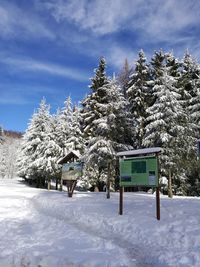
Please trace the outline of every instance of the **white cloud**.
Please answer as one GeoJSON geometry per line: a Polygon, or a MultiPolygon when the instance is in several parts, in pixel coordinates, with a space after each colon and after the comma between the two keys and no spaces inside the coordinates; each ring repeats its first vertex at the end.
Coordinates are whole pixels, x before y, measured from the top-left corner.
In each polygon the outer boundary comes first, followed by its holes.
{"type": "MultiPolygon", "coordinates": [[[[200,5],[198,1],[194,2],[195,1],[186,1],[188,0],[176,1],[172,0],[160,1],[150,0],[148,6],[144,5],[142,9],[143,15],[138,17],[137,20],[138,22],[136,28],[140,29],[146,34],[156,41],[166,41],[170,40],[177,41],[183,38],[183,34],[182,31],[186,31],[189,27],[195,26],[199,26],[198,25],[200,21],[199,12],[200,5]]],[[[135,29],[135,24],[131,26],[135,29]]],[[[184,37],[186,37],[186,33],[184,33],[184,37]]]]}
{"type": "Polygon", "coordinates": [[[134,31],[140,29],[145,33],[160,39],[165,38],[168,34],[178,32],[191,25],[198,25],[200,20],[199,13],[200,3],[197,1],[192,1],[184,0],[180,1],[168,0],[163,1],[153,0],[95,0],[91,1],[85,0],[45,0],[40,2],[40,6],[42,6],[51,12],[57,22],[67,21],[75,23],[80,28],[89,30],[97,34],[102,35],[119,31],[125,28],[134,31]]]}
{"type": "Polygon", "coordinates": [[[150,48],[157,49],[162,48],[173,49],[179,53],[177,46],[182,54],[184,49],[194,47],[198,41],[198,37],[193,30],[199,28],[200,18],[199,14],[200,6],[200,2],[193,0],[184,0],[180,1],[176,0],[166,0],[162,1],[156,0],[67,0],[36,0],[40,9],[51,14],[59,26],[63,26],[60,36],[67,36],[67,40],[61,39],[65,42],[74,44],[80,53],[86,54],[92,56],[98,57],[103,54],[111,60],[114,66],[119,67],[127,56],[128,59],[135,56],[133,55],[139,51],[132,51],[136,47],[147,48],[150,52],[150,48]],[[124,31],[128,32],[129,38],[132,34],[132,43],[129,39],[125,44],[120,34],[124,31]],[[119,33],[118,37],[111,35],[114,33],[119,33]],[[70,35],[65,34],[71,29],[70,35]]]}
{"type": "Polygon", "coordinates": [[[133,0],[124,0],[126,1],[118,0],[95,0],[91,1],[83,0],[74,0],[62,1],[51,0],[47,1],[41,1],[40,6],[45,8],[51,11],[53,15],[57,22],[68,21],[75,23],[79,27],[84,30],[89,30],[94,33],[101,35],[107,34],[118,31],[121,28],[127,26],[126,22],[135,15],[140,2],[139,0],[131,1],[133,0]]]}
{"type": "Polygon", "coordinates": [[[38,61],[28,58],[23,58],[9,57],[1,56],[0,61],[1,62],[7,65],[16,71],[21,71],[21,70],[25,71],[38,72],[45,72],[52,75],[56,76],[60,76],[80,81],[84,81],[88,80],[88,75],[81,70],[66,67],[56,64],[38,61]]]}

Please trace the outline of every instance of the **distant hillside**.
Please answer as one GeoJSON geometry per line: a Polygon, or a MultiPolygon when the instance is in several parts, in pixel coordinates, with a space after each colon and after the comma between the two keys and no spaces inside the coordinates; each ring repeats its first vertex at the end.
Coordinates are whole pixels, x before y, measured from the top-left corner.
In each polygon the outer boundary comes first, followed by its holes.
{"type": "Polygon", "coordinates": [[[4,134],[5,136],[17,139],[22,138],[23,134],[22,132],[18,132],[10,130],[4,130],[4,134]]]}

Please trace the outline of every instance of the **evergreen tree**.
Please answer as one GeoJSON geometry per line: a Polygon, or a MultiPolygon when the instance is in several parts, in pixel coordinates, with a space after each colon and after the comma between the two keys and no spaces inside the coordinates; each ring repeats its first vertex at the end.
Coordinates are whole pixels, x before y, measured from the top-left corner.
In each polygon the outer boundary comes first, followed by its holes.
{"type": "Polygon", "coordinates": [[[44,150],[44,144],[46,141],[46,133],[48,132],[50,125],[50,116],[49,111],[50,107],[47,105],[45,100],[43,99],[40,104],[38,111],[34,113],[30,122],[28,128],[23,137],[23,142],[21,154],[20,158],[18,162],[19,166],[19,174],[24,177],[32,179],[36,179],[38,188],[45,185],[45,181],[46,177],[45,168],[46,161],[45,161],[43,156],[44,150]]]}
{"type": "Polygon", "coordinates": [[[65,105],[59,112],[57,116],[57,121],[58,119],[57,125],[58,143],[60,147],[61,147],[63,152],[63,156],[67,154],[69,151],[69,150],[73,149],[72,146],[69,141],[71,128],[72,128],[72,119],[73,115],[71,98],[69,96],[64,103],[65,105]]]}
{"type": "Polygon", "coordinates": [[[92,78],[91,79],[91,83],[92,83],[90,87],[92,90],[94,92],[100,88],[107,83],[106,69],[106,61],[104,57],[100,58],[100,59],[98,68],[94,70],[95,74],[96,75],[92,78]]]}
{"type": "Polygon", "coordinates": [[[147,66],[145,55],[142,49],[139,53],[139,59],[137,60],[135,65],[136,65],[134,73],[130,76],[131,80],[129,82],[130,86],[127,91],[128,97],[128,99],[130,103],[130,109],[136,124],[136,139],[137,141],[136,146],[139,148],[143,147],[142,146],[142,142],[144,134],[145,124],[146,114],[146,110],[149,104],[150,100],[150,89],[149,85],[150,77],[150,72],[148,64],[147,66]]]}
{"type": "Polygon", "coordinates": [[[72,116],[71,127],[70,125],[69,134],[68,143],[70,146],[72,150],[76,150],[80,152],[80,154],[83,154],[85,147],[85,141],[83,137],[83,133],[81,127],[82,120],[81,115],[80,109],[78,106],[74,106],[72,116]]]}
{"type": "Polygon", "coordinates": [[[156,100],[154,104],[147,109],[148,115],[146,122],[147,122],[146,129],[146,134],[143,142],[145,146],[149,147],[154,146],[162,147],[164,151],[161,156],[161,163],[162,173],[170,178],[176,173],[177,169],[177,163],[180,155],[179,150],[179,137],[184,134],[184,127],[179,123],[182,119],[184,115],[183,110],[180,104],[179,100],[181,97],[176,87],[177,80],[168,74],[166,69],[161,76],[158,84],[153,87],[153,94],[156,100]]]}
{"type": "MultiPolygon", "coordinates": [[[[121,148],[125,149],[125,140],[128,133],[124,134],[125,128],[122,126],[126,124],[127,120],[122,121],[122,115],[119,110],[121,109],[121,113],[124,111],[122,107],[124,105],[125,101],[122,94],[119,88],[116,84],[116,82],[110,81],[105,77],[105,71],[102,75],[104,76],[104,80],[99,77],[98,76],[98,80],[103,80],[106,82],[98,88],[96,87],[91,94],[86,97],[82,103],[83,105],[83,112],[82,110],[84,135],[86,139],[87,145],[85,156],[86,160],[86,167],[89,176],[92,172],[96,176],[90,179],[91,183],[97,186],[101,184],[102,181],[106,181],[108,170],[110,173],[114,166],[115,156],[116,150],[121,148]],[[118,128],[118,132],[116,127],[120,125],[119,130],[118,128]],[[107,168],[109,164],[111,167],[107,168]]],[[[93,84],[97,84],[95,78],[91,80],[93,84]]],[[[101,71],[95,71],[98,73],[101,71]]],[[[123,115],[126,116],[126,113],[123,115]]]]}
{"type": "MultiPolygon", "coordinates": [[[[179,88],[181,96],[181,103],[184,110],[185,117],[182,124],[185,129],[184,134],[180,140],[181,147],[183,151],[182,155],[180,158],[179,172],[182,172],[184,177],[186,173],[188,177],[191,177],[191,173],[195,173],[193,170],[197,160],[197,152],[196,143],[200,133],[199,122],[199,90],[200,83],[199,82],[200,69],[197,63],[187,51],[184,56],[182,64],[181,74],[179,78],[179,88]]],[[[184,181],[185,185],[184,186],[186,189],[190,183],[187,177],[184,181]]]]}
{"type": "MultiPolygon", "coordinates": [[[[169,75],[176,78],[179,78],[181,74],[180,72],[181,64],[178,59],[175,58],[172,52],[170,52],[165,54],[166,66],[167,70],[169,75]]],[[[178,84],[177,85],[178,87],[178,84]]]]}
{"type": "Polygon", "coordinates": [[[9,155],[6,155],[6,151],[4,146],[3,145],[0,149],[0,154],[1,152],[0,159],[0,178],[6,178],[6,172],[7,168],[6,163],[6,157],[9,155]]]}
{"type": "Polygon", "coordinates": [[[61,172],[61,166],[57,163],[60,158],[61,158],[62,154],[62,150],[58,143],[56,127],[56,116],[50,116],[49,121],[49,127],[46,128],[45,137],[44,141],[41,146],[40,149],[40,154],[38,160],[37,158],[38,165],[41,165],[40,169],[43,169],[43,174],[45,174],[45,179],[47,183],[48,181],[48,189],[50,189],[50,182],[52,178],[58,180],[56,179],[60,178],[61,172]]]}
{"type": "Polygon", "coordinates": [[[125,99],[127,96],[127,91],[129,87],[130,77],[133,72],[132,68],[130,67],[127,59],[125,59],[125,62],[123,68],[119,74],[117,79],[119,84],[122,89],[122,91],[124,95],[125,99]]]}
{"type": "Polygon", "coordinates": [[[161,78],[164,74],[166,65],[165,58],[166,58],[164,53],[161,49],[160,51],[154,53],[154,55],[150,62],[152,67],[151,70],[151,77],[154,82],[154,85],[160,83],[160,76],[161,78]]]}

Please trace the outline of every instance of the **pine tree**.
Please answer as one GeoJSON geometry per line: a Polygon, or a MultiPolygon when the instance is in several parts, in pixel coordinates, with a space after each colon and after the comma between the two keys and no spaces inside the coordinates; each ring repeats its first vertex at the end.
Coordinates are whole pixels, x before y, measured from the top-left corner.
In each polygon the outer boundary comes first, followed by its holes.
{"type": "Polygon", "coordinates": [[[142,49],[139,53],[139,57],[135,65],[136,65],[134,73],[131,75],[129,83],[130,86],[127,91],[128,97],[128,99],[130,103],[130,109],[136,124],[136,139],[137,141],[136,146],[139,148],[143,147],[142,146],[142,141],[143,139],[145,126],[146,110],[149,104],[151,95],[150,94],[150,89],[149,85],[150,77],[150,72],[148,64],[147,66],[145,55],[142,49]]]}
{"type": "Polygon", "coordinates": [[[152,67],[151,71],[151,75],[152,79],[154,82],[154,84],[159,84],[160,82],[160,76],[161,78],[164,74],[166,65],[165,59],[166,59],[164,52],[161,50],[159,51],[154,53],[154,55],[150,62],[152,67]]]}
{"type": "Polygon", "coordinates": [[[34,113],[30,122],[28,128],[23,137],[23,143],[22,147],[21,156],[18,162],[19,166],[19,174],[24,176],[30,179],[36,179],[38,188],[45,185],[46,174],[45,171],[45,167],[46,162],[43,155],[44,151],[44,144],[46,140],[46,133],[48,132],[50,125],[50,116],[49,111],[50,107],[46,103],[45,99],[43,99],[40,104],[38,111],[34,113]]]}
{"type": "Polygon", "coordinates": [[[106,61],[104,57],[101,57],[100,59],[98,68],[94,70],[95,74],[95,75],[91,80],[92,83],[90,87],[92,90],[94,92],[100,88],[107,83],[106,69],[106,61]]]}
{"type": "MultiPolygon", "coordinates": [[[[105,75],[105,68],[102,76],[105,77],[101,79],[98,75],[98,80],[104,80],[104,84],[94,89],[93,85],[93,92],[82,101],[83,107],[82,115],[83,119],[83,124],[84,136],[87,143],[86,154],[85,152],[87,175],[93,174],[90,181],[94,186],[99,186],[103,181],[106,182],[107,173],[113,169],[115,164],[115,154],[118,149],[125,149],[126,146],[124,141],[127,140],[128,130],[125,134],[125,130],[129,127],[122,127],[127,124],[128,118],[123,121],[122,118],[128,114],[124,113],[125,109],[125,100],[123,96],[120,92],[120,88],[116,85],[116,81],[110,81],[105,75]],[[111,164],[111,168],[107,166],[111,164]]],[[[96,74],[94,79],[92,79],[92,84],[98,84],[95,82],[96,74]]],[[[101,73],[97,69],[96,73],[101,73]]]]}
{"type": "Polygon", "coordinates": [[[68,143],[72,150],[75,150],[80,152],[80,154],[83,154],[85,147],[85,141],[83,137],[83,133],[81,127],[81,123],[82,119],[80,109],[78,106],[74,106],[72,116],[71,124],[69,130],[69,132],[68,143]]]}
{"type": "Polygon", "coordinates": [[[72,127],[72,116],[73,118],[72,104],[70,96],[69,96],[64,103],[65,105],[58,114],[57,117],[58,122],[57,123],[58,142],[58,143],[60,147],[61,147],[63,152],[63,156],[67,154],[72,148],[72,144],[68,141],[70,137],[70,130],[72,127]]]}
{"type": "MultiPolygon", "coordinates": [[[[198,64],[187,51],[184,56],[182,64],[181,74],[179,78],[179,88],[181,96],[181,103],[185,114],[185,118],[182,123],[185,129],[184,134],[181,139],[180,143],[183,151],[182,155],[180,159],[179,171],[183,173],[185,178],[185,173],[189,177],[191,177],[191,173],[194,173],[194,166],[197,160],[197,154],[196,143],[199,138],[200,131],[199,124],[199,85],[200,69],[198,64]]],[[[190,182],[186,176],[184,183],[184,188],[188,188],[190,182]]]]}
{"type": "MultiPolygon", "coordinates": [[[[181,74],[180,71],[181,66],[181,62],[177,59],[174,56],[172,52],[168,52],[170,53],[165,53],[166,67],[169,75],[176,78],[179,78],[181,74]]],[[[178,84],[177,85],[178,87],[178,84]]]]}
{"type": "Polygon", "coordinates": [[[127,91],[129,87],[130,77],[133,72],[132,68],[130,67],[127,59],[125,59],[125,62],[123,68],[119,74],[117,80],[121,88],[125,98],[127,97],[127,91]]]}
{"type": "Polygon", "coordinates": [[[184,134],[184,127],[178,122],[182,120],[184,115],[183,110],[180,104],[179,100],[182,96],[178,93],[178,89],[176,88],[177,80],[173,77],[167,74],[167,68],[162,74],[160,78],[159,83],[153,87],[153,94],[156,100],[154,104],[147,109],[148,115],[146,122],[147,122],[146,129],[146,134],[144,140],[144,145],[149,147],[154,146],[162,147],[164,151],[161,157],[161,163],[162,173],[168,177],[170,182],[172,176],[176,173],[177,169],[177,163],[179,159],[179,137],[184,134]]]}

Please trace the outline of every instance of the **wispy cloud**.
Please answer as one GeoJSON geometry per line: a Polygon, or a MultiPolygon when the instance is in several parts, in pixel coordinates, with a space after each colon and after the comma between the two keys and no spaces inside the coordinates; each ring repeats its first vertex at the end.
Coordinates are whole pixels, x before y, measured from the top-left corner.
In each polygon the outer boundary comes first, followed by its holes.
{"type": "Polygon", "coordinates": [[[153,0],[95,0],[91,1],[87,0],[40,0],[40,6],[49,10],[55,18],[57,22],[68,21],[72,22],[82,29],[88,30],[101,35],[108,34],[128,28],[133,31],[138,29],[138,28],[149,34],[159,37],[163,37],[169,32],[176,32],[180,31],[186,27],[193,25],[197,26],[200,20],[199,13],[200,3],[197,1],[192,1],[184,0],[180,1],[168,0],[163,1],[153,0]],[[161,36],[156,35],[161,34],[161,36]]]}
{"type": "Polygon", "coordinates": [[[63,1],[49,0],[40,1],[40,6],[50,11],[55,19],[59,23],[63,21],[69,21],[73,23],[83,30],[89,30],[94,33],[101,35],[107,34],[115,32],[124,27],[126,22],[133,16],[135,15],[140,2],[139,0],[131,1],[133,0],[124,0],[126,1],[118,0],[109,0],[111,1],[104,0],[98,1],[100,0],[87,1],[89,0],[71,0],[63,1]]]}
{"type": "Polygon", "coordinates": [[[55,35],[45,24],[39,16],[33,12],[26,11],[9,2],[1,2],[0,5],[0,37],[5,38],[14,38],[19,37],[20,39],[29,37],[34,38],[40,38],[42,37],[50,39],[55,39],[55,35]]]}
{"type": "Polygon", "coordinates": [[[74,68],[67,67],[52,63],[46,62],[37,61],[33,59],[27,58],[6,57],[5,56],[0,58],[0,62],[1,62],[7,65],[12,69],[18,72],[20,71],[35,72],[40,73],[38,72],[43,72],[56,76],[60,76],[74,80],[80,81],[84,81],[88,80],[88,76],[83,70],[79,70],[74,68]]]}
{"type": "MultiPolygon", "coordinates": [[[[77,29],[73,31],[80,35],[74,35],[76,38],[70,40],[82,50],[82,53],[87,53],[94,56],[104,50],[108,49],[109,58],[113,60],[113,65],[119,66],[129,51],[129,59],[138,51],[131,52],[135,46],[134,41],[136,36],[137,47],[144,48],[147,46],[155,47],[160,44],[172,48],[178,47],[182,49],[193,47],[198,40],[195,34],[199,27],[200,19],[199,13],[200,7],[200,2],[193,0],[189,1],[185,0],[180,1],[168,0],[163,1],[153,0],[95,0],[91,1],[87,0],[35,0],[40,8],[40,9],[50,13],[58,25],[73,25],[77,29]],[[132,42],[126,43],[123,47],[122,43],[116,44],[117,40],[113,40],[113,35],[125,31],[134,37],[132,42]],[[94,43],[94,39],[100,43],[99,47],[90,45],[89,43],[94,43]],[[88,48],[81,46],[81,40],[92,50],[88,53],[88,48]],[[108,43],[106,38],[109,38],[108,43]],[[113,51],[110,50],[113,46],[113,51]],[[94,51],[96,49],[100,50],[94,51]],[[112,39],[113,43],[111,44],[112,39]]],[[[63,37],[64,33],[65,28],[63,28],[63,37]]]]}

